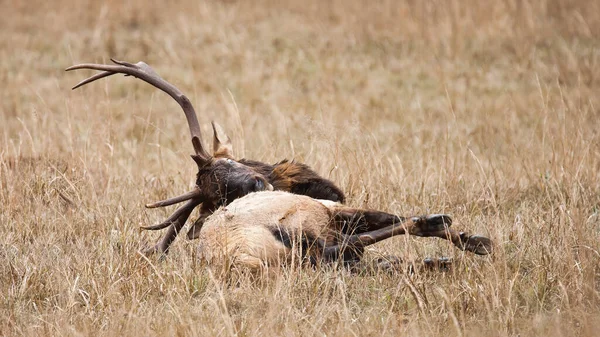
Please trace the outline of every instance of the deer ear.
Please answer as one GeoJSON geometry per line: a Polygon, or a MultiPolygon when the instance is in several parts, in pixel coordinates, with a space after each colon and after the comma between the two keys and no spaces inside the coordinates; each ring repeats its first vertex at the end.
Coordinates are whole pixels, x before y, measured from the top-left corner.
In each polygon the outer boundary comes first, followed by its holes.
{"type": "Polygon", "coordinates": [[[220,125],[213,121],[212,123],[213,131],[213,156],[219,158],[228,158],[233,159],[233,150],[230,138],[224,132],[220,125]]]}

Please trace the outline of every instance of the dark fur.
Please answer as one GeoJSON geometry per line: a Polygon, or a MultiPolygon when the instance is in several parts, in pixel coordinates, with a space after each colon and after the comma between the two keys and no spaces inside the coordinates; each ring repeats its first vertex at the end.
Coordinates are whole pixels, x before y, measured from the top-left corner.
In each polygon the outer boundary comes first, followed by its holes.
{"type": "Polygon", "coordinates": [[[295,244],[299,250],[301,258],[306,259],[311,265],[315,266],[318,261],[315,254],[323,250],[325,245],[320,239],[304,233],[290,233],[286,228],[280,227],[275,227],[271,229],[271,231],[274,237],[281,242],[288,248],[292,249],[295,244]]]}
{"type": "Polygon", "coordinates": [[[234,200],[250,193],[263,190],[268,184],[268,179],[262,174],[248,166],[230,159],[222,158],[220,159],[215,159],[208,165],[200,166],[197,174],[196,185],[201,189],[204,194],[202,197],[205,203],[213,204],[217,207],[227,204],[234,200]]]}
{"type": "Polygon", "coordinates": [[[266,177],[268,181],[272,184],[275,190],[287,191],[296,194],[305,195],[317,199],[329,200],[344,203],[345,201],[345,195],[333,182],[320,176],[307,165],[293,161],[284,160],[273,165],[246,159],[241,159],[240,163],[252,168],[257,172],[266,177]]]}
{"type": "Polygon", "coordinates": [[[205,218],[217,208],[252,192],[270,189],[270,184],[275,189],[301,194],[316,198],[343,202],[345,198],[342,192],[329,180],[322,178],[307,166],[290,161],[285,161],[272,165],[249,160],[235,161],[230,139],[218,124],[213,122],[213,155],[209,154],[202,144],[202,135],[195,111],[189,99],[175,86],[161,78],[150,66],[141,61],[135,64],[111,59],[115,65],[93,64],[81,64],[70,67],[65,70],[90,69],[104,71],[80,82],[73,89],[117,73],[121,73],[144,81],[168,94],[180,105],[186,117],[190,131],[191,139],[195,152],[192,158],[198,166],[198,171],[195,190],[180,196],[155,203],[148,207],[162,207],[185,201],[187,202],[164,222],[158,225],[145,227],[154,230],[169,226],[169,230],[161,242],[146,252],[166,252],[170,244],[187,220],[192,210],[202,204],[200,216],[192,228],[192,233],[199,230],[205,218]]]}
{"type": "MultiPolygon", "coordinates": [[[[274,189],[308,196],[317,199],[322,199],[340,202],[345,202],[345,197],[342,191],[331,181],[321,177],[307,165],[293,161],[284,160],[273,165],[246,159],[235,161],[229,152],[222,150],[222,156],[208,159],[192,156],[198,167],[196,185],[202,192],[199,216],[189,230],[187,234],[188,239],[193,239],[198,236],[204,222],[218,207],[226,205],[236,199],[253,192],[261,190],[270,183],[274,189]]],[[[167,252],[171,244],[185,223],[186,218],[170,227],[158,244],[145,252],[167,252]]]]}
{"type": "MultiPolygon", "coordinates": [[[[231,141],[218,124],[212,122],[213,132],[213,155],[210,155],[202,145],[202,136],[194,108],[188,98],[175,87],[161,78],[152,68],[142,61],[135,64],[111,59],[116,65],[82,64],[70,67],[65,70],[90,69],[103,71],[80,82],[73,89],[111,75],[121,73],[140,79],[167,93],[180,105],[187,119],[195,154],[191,158],[199,165],[195,189],[182,195],[146,205],[151,208],[168,206],[186,201],[170,217],[160,224],[142,228],[155,230],[169,227],[168,231],[159,244],[145,252],[167,252],[168,248],[195,208],[200,205],[200,215],[188,233],[188,237],[194,237],[200,230],[206,218],[220,206],[226,205],[237,199],[254,192],[274,189],[308,196],[317,199],[323,199],[344,203],[345,197],[341,190],[330,181],[321,177],[307,165],[285,160],[272,165],[250,160],[235,161],[231,141]]],[[[339,227],[341,236],[346,236],[343,244],[336,247],[326,247],[323,251],[325,255],[338,256],[344,246],[359,247],[402,233],[404,229],[395,225],[404,219],[395,216],[366,211],[355,211],[342,207],[332,222],[339,227]],[[349,234],[369,230],[368,234],[349,234]],[[389,227],[380,228],[388,223],[389,227]]],[[[411,234],[425,236],[435,236],[440,235],[449,239],[457,246],[481,254],[488,254],[491,250],[491,240],[477,236],[469,236],[461,232],[447,231],[425,232],[411,234]]],[[[441,228],[450,224],[446,216],[435,215],[411,221],[425,221],[441,228]]],[[[290,244],[290,233],[280,231],[277,238],[285,244],[290,244]]],[[[309,249],[314,238],[302,235],[302,248],[309,249]]]]}
{"type": "MultiPolygon", "coordinates": [[[[320,176],[307,165],[293,161],[284,160],[273,165],[247,159],[241,159],[235,163],[251,170],[256,174],[256,178],[264,177],[275,189],[308,196],[317,199],[329,200],[343,203],[345,199],[344,193],[331,181],[320,176]]],[[[225,205],[236,199],[253,191],[251,185],[246,188],[242,188],[244,177],[238,173],[238,177],[225,174],[226,166],[216,167],[215,162],[205,168],[199,167],[196,185],[213,193],[219,193],[227,188],[231,189],[235,187],[228,195],[219,199],[217,195],[212,195],[204,200],[220,200],[220,202],[205,201],[200,210],[200,215],[187,234],[189,240],[197,237],[206,218],[220,206],[225,205]],[[213,176],[224,177],[218,182],[214,181],[213,176]]],[[[222,157],[219,161],[225,160],[222,157]]],[[[168,236],[174,233],[167,233],[168,236]]]]}

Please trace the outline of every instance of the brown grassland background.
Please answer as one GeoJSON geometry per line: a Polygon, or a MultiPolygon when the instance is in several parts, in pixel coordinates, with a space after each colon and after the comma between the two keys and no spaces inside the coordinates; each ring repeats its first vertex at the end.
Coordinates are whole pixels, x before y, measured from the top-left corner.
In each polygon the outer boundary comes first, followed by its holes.
{"type": "Polygon", "coordinates": [[[443,336],[591,336],[600,334],[600,21],[600,1],[488,1],[472,0],[380,1],[155,1],[0,1],[0,285],[0,335],[128,335],[353,336],[376,335],[443,336]],[[114,76],[72,92],[69,88],[92,72],[64,73],[63,68],[81,62],[108,62],[109,57],[135,62],[142,59],[186,93],[194,103],[207,141],[213,119],[231,133],[237,156],[272,162],[286,158],[304,161],[345,190],[350,205],[373,208],[404,215],[445,212],[454,215],[454,227],[487,235],[497,243],[494,254],[485,258],[465,253],[438,239],[396,237],[369,248],[367,260],[391,253],[408,260],[445,256],[455,259],[450,272],[352,274],[344,270],[292,269],[258,280],[241,277],[233,281],[218,277],[195,258],[197,242],[178,238],[166,261],[142,258],[137,249],[156,241],[160,233],[139,232],[138,226],[158,223],[172,209],[146,210],[142,204],[186,191],[194,183],[195,165],[188,157],[192,150],[183,113],[169,97],[139,80],[114,76]]]}

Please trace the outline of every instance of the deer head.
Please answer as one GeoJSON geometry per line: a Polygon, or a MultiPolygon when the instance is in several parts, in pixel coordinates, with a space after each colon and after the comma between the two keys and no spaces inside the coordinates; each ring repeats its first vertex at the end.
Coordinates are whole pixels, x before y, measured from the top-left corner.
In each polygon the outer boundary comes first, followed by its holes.
{"type": "Polygon", "coordinates": [[[195,153],[191,156],[198,167],[195,188],[191,191],[178,196],[146,205],[147,208],[163,207],[184,202],[168,219],[158,225],[143,227],[141,228],[152,230],[161,229],[173,225],[180,227],[184,225],[194,208],[201,204],[210,205],[214,208],[227,204],[234,200],[252,192],[274,189],[266,178],[251,168],[234,160],[230,140],[216,123],[212,123],[214,140],[213,147],[213,155],[209,155],[202,143],[202,136],[196,113],[189,99],[177,88],[160,77],[150,66],[143,62],[139,62],[135,64],[111,59],[115,65],[95,64],[80,64],[69,67],[66,71],[85,69],[98,70],[102,72],[85,79],[72,88],[75,89],[105,77],[120,73],[126,76],[132,76],[146,82],[168,94],[181,106],[187,120],[195,153]]]}

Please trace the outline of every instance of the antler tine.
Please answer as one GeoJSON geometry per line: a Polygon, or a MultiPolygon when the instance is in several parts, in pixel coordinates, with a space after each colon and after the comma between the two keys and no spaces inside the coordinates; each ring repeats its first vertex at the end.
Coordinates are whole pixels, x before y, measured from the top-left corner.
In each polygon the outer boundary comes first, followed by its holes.
{"type": "Polygon", "coordinates": [[[103,72],[92,76],[82,81],[71,89],[75,89],[84,85],[105,77],[118,73],[126,74],[124,76],[133,76],[146,82],[170,95],[182,108],[187,120],[192,140],[192,144],[197,155],[205,159],[211,158],[203,147],[201,141],[201,132],[199,124],[194,108],[189,100],[178,88],[161,78],[150,66],[143,62],[139,62],[135,64],[117,60],[110,58],[116,65],[97,64],[85,63],[72,66],[65,69],[67,71],[82,69],[89,69],[103,71],[103,72]]]}
{"type": "Polygon", "coordinates": [[[110,72],[106,71],[107,72],[103,72],[90,77],[80,82],[71,89],[74,90],[84,85],[92,82],[105,77],[110,76],[115,74],[114,72],[110,72]]]}
{"type": "Polygon", "coordinates": [[[187,214],[186,219],[183,220],[183,224],[189,215],[189,211],[190,213],[195,207],[201,203],[201,201],[197,199],[192,199],[179,208],[170,216],[163,222],[159,224],[150,226],[140,226],[141,229],[146,230],[159,230],[167,227],[171,225],[177,221],[181,216],[187,214]]]}
{"type": "Polygon", "coordinates": [[[181,195],[163,200],[145,205],[146,208],[152,208],[163,207],[171,205],[185,201],[191,199],[199,197],[202,191],[198,188],[196,188],[191,191],[185,193],[181,195]]]}

